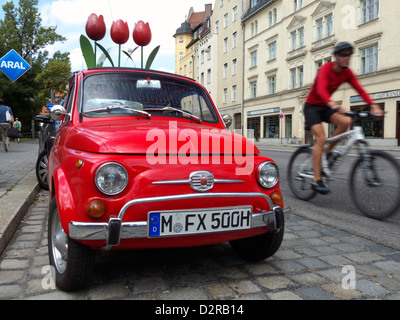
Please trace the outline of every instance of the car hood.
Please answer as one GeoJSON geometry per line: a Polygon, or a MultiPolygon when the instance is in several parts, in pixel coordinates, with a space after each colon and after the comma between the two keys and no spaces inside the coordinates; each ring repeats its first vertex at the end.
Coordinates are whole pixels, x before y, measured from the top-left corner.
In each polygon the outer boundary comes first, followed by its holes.
{"type": "Polygon", "coordinates": [[[100,153],[156,155],[161,154],[175,154],[196,155],[199,153],[203,155],[236,154],[243,154],[252,155],[259,154],[259,150],[252,142],[240,135],[231,132],[225,129],[220,129],[201,124],[177,121],[155,120],[151,119],[126,122],[115,121],[99,122],[87,122],[80,123],[71,128],[66,137],[65,144],[66,147],[89,152],[100,153]]]}

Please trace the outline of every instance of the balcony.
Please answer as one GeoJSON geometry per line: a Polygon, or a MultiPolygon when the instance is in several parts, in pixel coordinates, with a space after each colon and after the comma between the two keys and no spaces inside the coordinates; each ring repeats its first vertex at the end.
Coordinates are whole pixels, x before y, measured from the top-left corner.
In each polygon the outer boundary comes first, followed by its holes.
{"type": "Polygon", "coordinates": [[[305,46],[303,46],[299,48],[288,52],[287,56],[286,61],[289,61],[296,58],[306,55],[307,51],[305,46]]]}
{"type": "Polygon", "coordinates": [[[336,43],[336,39],[335,39],[334,35],[330,35],[332,36],[327,37],[312,43],[312,46],[310,51],[313,52],[323,49],[327,47],[332,46],[336,43]]]}

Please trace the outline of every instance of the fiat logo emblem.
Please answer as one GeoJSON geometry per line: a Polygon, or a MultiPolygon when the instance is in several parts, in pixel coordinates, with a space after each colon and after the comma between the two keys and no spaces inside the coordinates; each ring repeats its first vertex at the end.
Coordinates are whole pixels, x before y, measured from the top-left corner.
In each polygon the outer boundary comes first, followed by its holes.
{"type": "Polygon", "coordinates": [[[208,191],[212,189],[214,185],[214,177],[212,173],[207,171],[195,171],[197,172],[192,172],[189,179],[191,188],[196,191],[199,192],[204,192],[208,191]]]}

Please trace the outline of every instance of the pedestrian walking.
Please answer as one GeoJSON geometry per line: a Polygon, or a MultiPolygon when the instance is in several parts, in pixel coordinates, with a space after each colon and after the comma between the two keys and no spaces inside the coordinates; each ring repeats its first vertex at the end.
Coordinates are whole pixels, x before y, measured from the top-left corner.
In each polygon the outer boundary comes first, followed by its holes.
{"type": "MultiPolygon", "coordinates": [[[[14,124],[14,128],[18,130],[21,134],[22,127],[22,123],[19,120],[18,118],[15,118],[14,124]]],[[[20,143],[20,139],[19,137],[15,139],[15,143],[16,142],[20,143]]]]}
{"type": "Polygon", "coordinates": [[[9,143],[9,139],[7,135],[7,130],[12,127],[14,126],[14,119],[12,111],[10,107],[4,105],[4,100],[0,98],[0,133],[2,137],[3,146],[5,151],[8,152],[9,143]]]}

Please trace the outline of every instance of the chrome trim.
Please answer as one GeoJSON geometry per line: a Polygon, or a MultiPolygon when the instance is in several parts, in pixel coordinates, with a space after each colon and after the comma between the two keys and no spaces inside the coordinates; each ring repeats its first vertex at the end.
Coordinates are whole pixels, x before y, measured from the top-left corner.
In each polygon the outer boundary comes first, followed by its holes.
{"type": "MultiPolygon", "coordinates": [[[[148,225],[147,221],[129,222],[121,222],[126,211],[130,206],[150,202],[155,202],[170,201],[190,199],[233,197],[260,197],[266,199],[271,210],[253,213],[252,218],[251,228],[269,226],[271,231],[277,230],[281,227],[277,218],[277,211],[282,210],[285,216],[290,214],[291,208],[282,209],[278,206],[274,206],[271,199],[266,195],[262,193],[198,193],[194,194],[175,195],[136,199],[130,201],[123,206],[117,218],[111,218],[110,221],[120,220],[121,224],[119,234],[120,239],[148,238],[148,225]]],[[[110,223],[92,223],[71,221],[69,224],[69,237],[76,240],[101,240],[106,241],[109,237],[109,229],[110,223]]],[[[107,250],[114,245],[107,244],[107,250]]]]}
{"type": "MultiPolygon", "coordinates": [[[[180,180],[174,180],[156,181],[152,182],[153,185],[159,185],[178,184],[188,184],[190,183],[190,179],[184,179],[180,180]]],[[[240,183],[244,183],[244,181],[242,180],[224,179],[218,179],[214,178],[214,184],[217,183],[227,184],[240,183]]]]}

